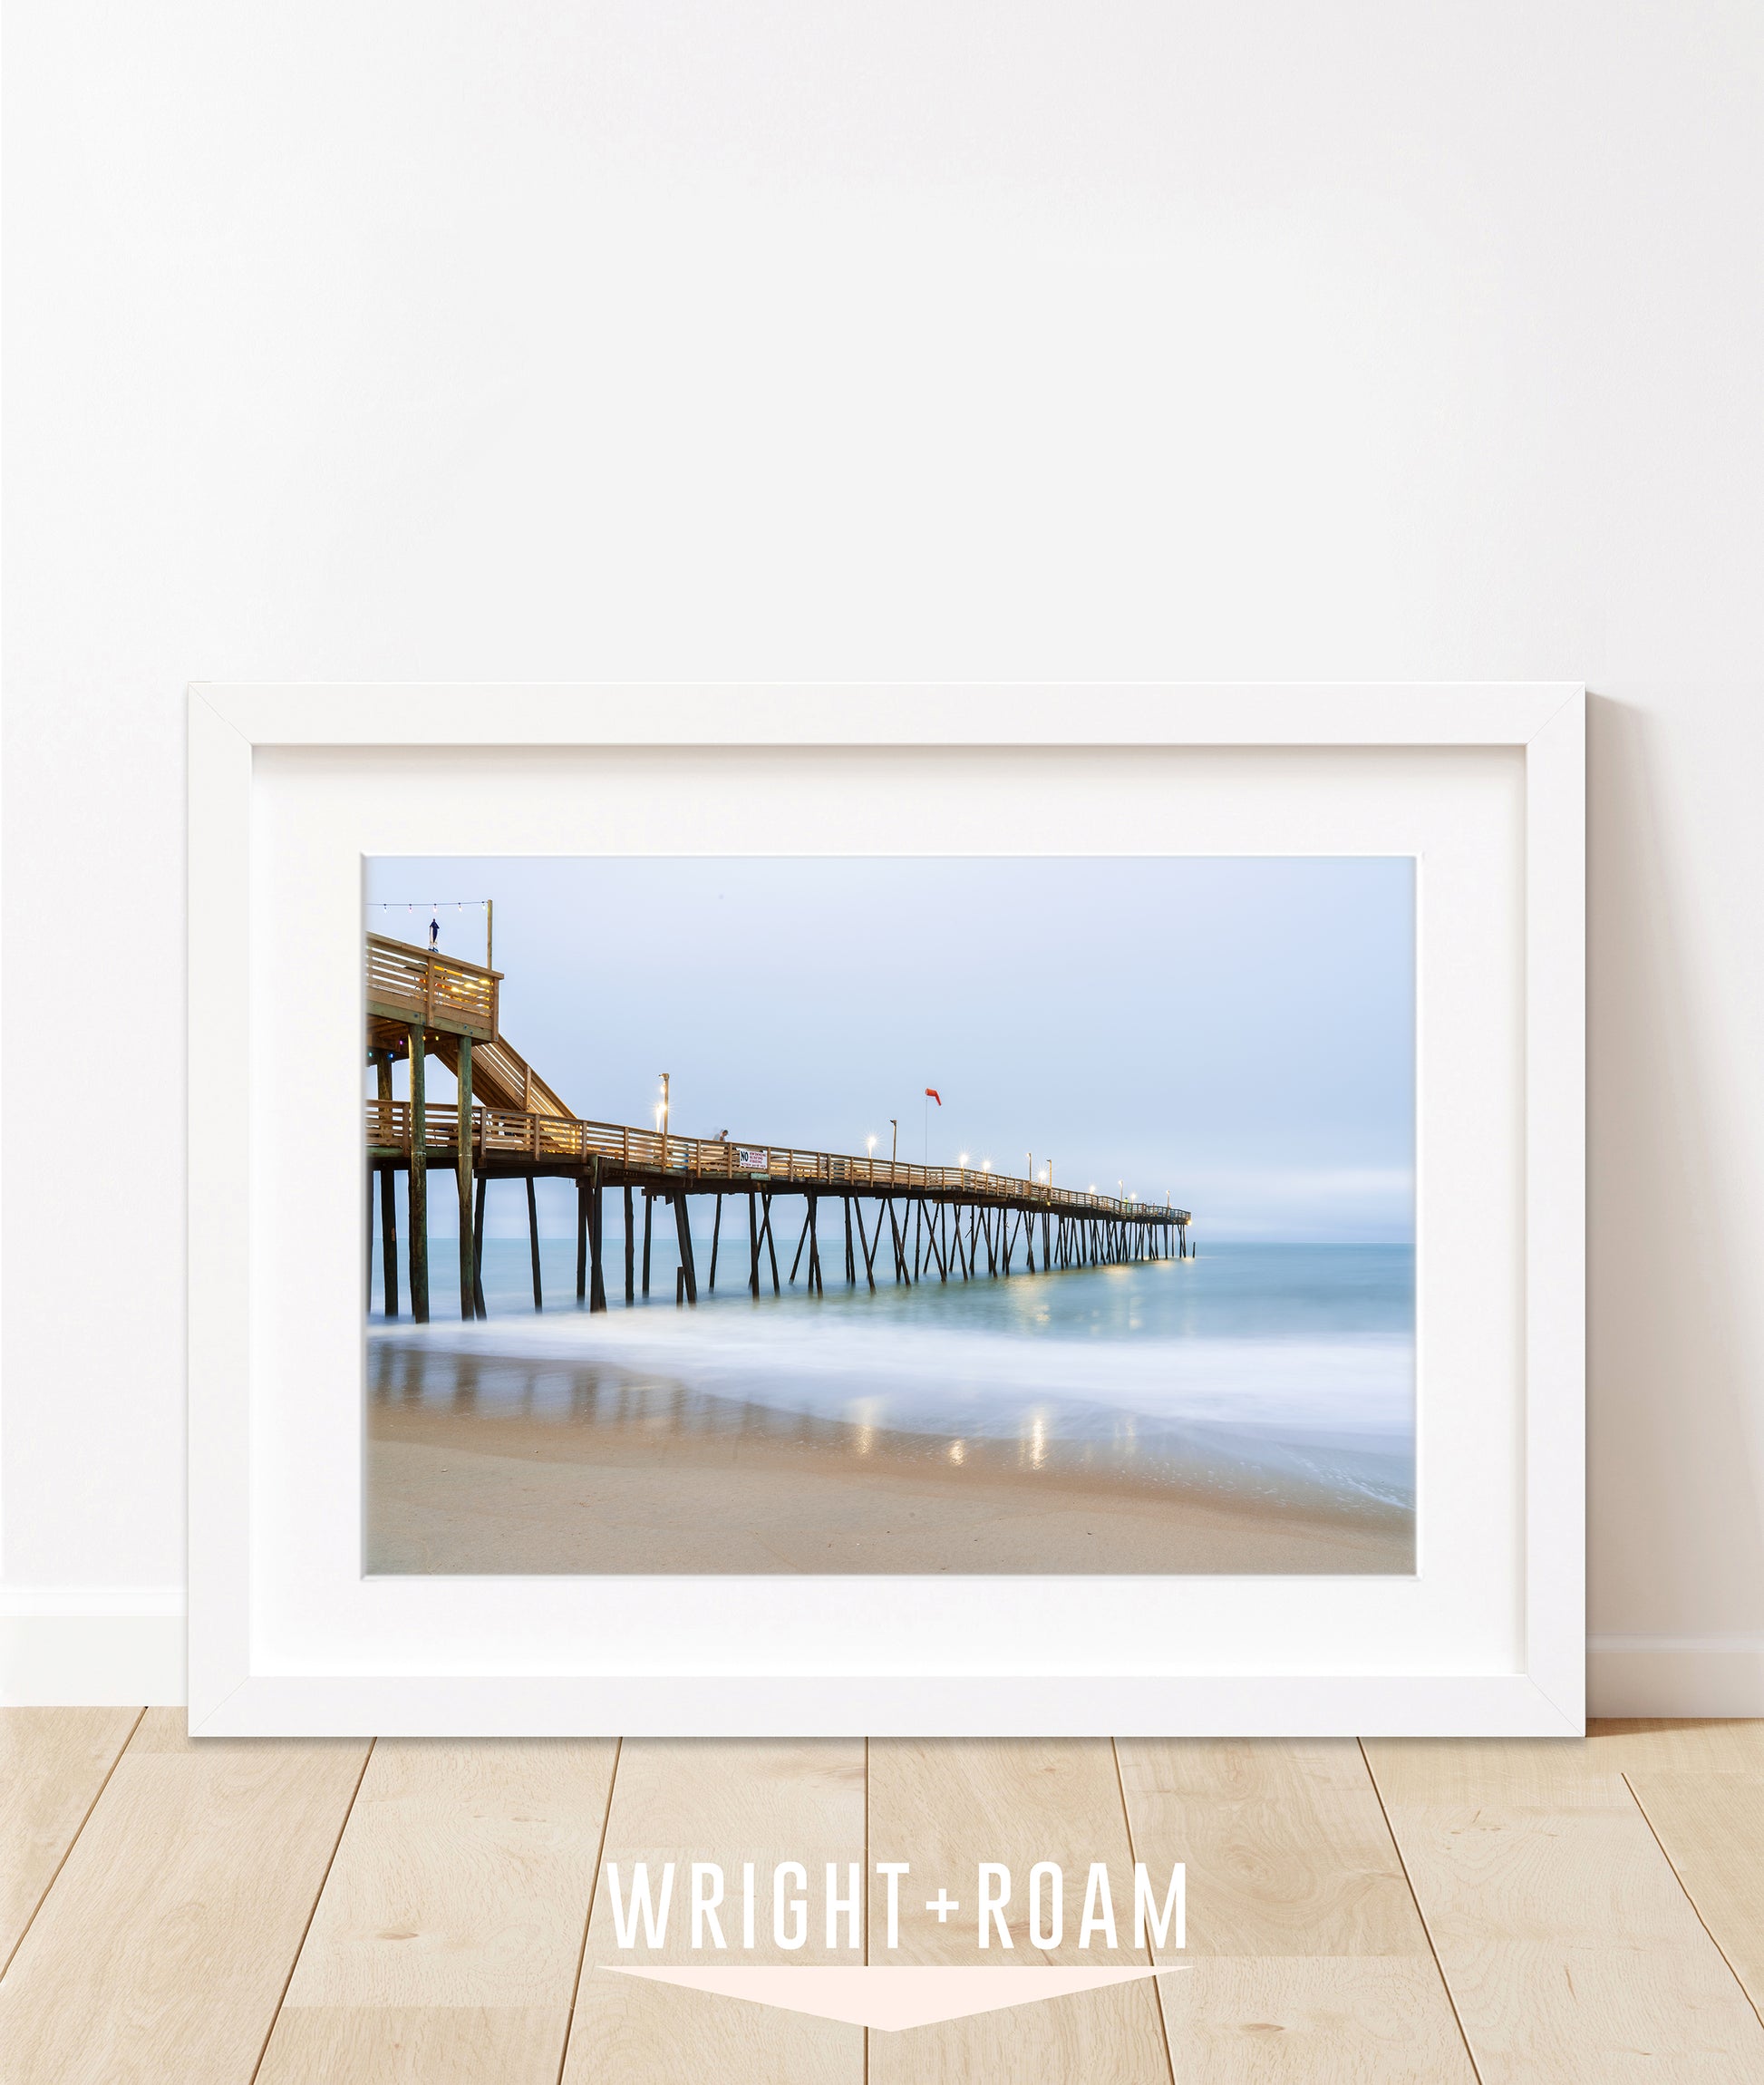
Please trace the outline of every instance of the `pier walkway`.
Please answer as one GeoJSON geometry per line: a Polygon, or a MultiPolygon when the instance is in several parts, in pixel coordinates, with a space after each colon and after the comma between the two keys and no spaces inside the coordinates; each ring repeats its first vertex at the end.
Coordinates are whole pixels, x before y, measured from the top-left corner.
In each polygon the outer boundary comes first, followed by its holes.
{"type": "Polygon", "coordinates": [[[734,1195],[746,1202],[745,1285],[756,1297],[766,1281],[781,1294],[772,1206],[779,1197],[802,1197],[801,1218],[788,1280],[805,1273],[809,1293],[823,1293],[822,1221],[843,1222],[843,1278],[904,1283],[1008,1277],[1019,1253],[1026,1273],[1187,1255],[1189,1211],[1003,1176],[984,1168],[932,1166],[722,1138],[695,1138],[576,1117],[499,1033],[499,972],[370,934],[367,942],[367,1057],[379,1069],[379,1093],[365,1101],[371,1266],[377,1181],[385,1311],[397,1314],[399,1290],[393,1178],[409,1175],[411,1302],[415,1317],[428,1318],[427,1174],[438,1169],[454,1173],[460,1204],[460,1315],[483,1315],[481,1269],[485,1185],[492,1178],[526,1181],[535,1308],[543,1308],[535,1179],[566,1178],[577,1185],[577,1297],[596,1311],[606,1307],[601,1232],[606,1193],[624,1194],[625,1302],[638,1295],[635,1198],[643,1196],[641,1295],[648,1295],[654,1204],[672,1208],[679,1256],[675,1300],[695,1304],[698,1277],[688,1198],[716,1197],[707,1289],[714,1287],[722,1246],[723,1198],[734,1195]],[[425,1096],[427,1056],[438,1056],[460,1082],[460,1101],[431,1105],[425,1096]],[[412,1065],[411,1099],[392,1098],[392,1065],[402,1058],[412,1065]]]}

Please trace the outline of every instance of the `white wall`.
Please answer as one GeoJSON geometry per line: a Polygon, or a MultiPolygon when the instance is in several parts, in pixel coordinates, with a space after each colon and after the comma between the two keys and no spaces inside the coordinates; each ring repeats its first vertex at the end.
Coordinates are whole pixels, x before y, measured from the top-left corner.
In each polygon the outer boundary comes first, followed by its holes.
{"type": "Polygon", "coordinates": [[[1594,686],[1594,1680],[1603,1707],[1764,1712],[1764,945],[1759,926],[1764,543],[1764,18],[1749,0],[1450,5],[922,0],[864,10],[811,0],[306,5],[15,0],[6,62],[5,1239],[4,1590],[18,1694],[176,1694],[183,1537],[181,689],[190,678],[1570,676],[1594,686]]]}

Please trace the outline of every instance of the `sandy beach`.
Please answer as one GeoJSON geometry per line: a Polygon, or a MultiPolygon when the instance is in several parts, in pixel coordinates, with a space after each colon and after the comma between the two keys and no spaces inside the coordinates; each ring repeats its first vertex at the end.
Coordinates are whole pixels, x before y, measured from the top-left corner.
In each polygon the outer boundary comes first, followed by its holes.
{"type": "Polygon", "coordinates": [[[1413,1569],[1411,1517],[1369,1505],[1364,1512],[1312,1512],[1086,1469],[1081,1455],[1052,1453],[1027,1462],[1016,1445],[822,1426],[791,1434],[739,1425],[684,1431],[651,1425],[578,1423],[522,1413],[374,1401],[369,1410],[367,1569],[381,1574],[1404,1574],[1413,1569]]]}

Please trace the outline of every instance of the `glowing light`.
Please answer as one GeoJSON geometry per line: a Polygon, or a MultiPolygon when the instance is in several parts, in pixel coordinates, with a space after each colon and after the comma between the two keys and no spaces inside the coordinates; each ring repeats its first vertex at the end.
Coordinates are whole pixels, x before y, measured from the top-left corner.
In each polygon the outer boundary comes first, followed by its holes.
{"type": "Polygon", "coordinates": [[[959,1166],[964,1169],[969,1165],[969,1154],[964,1152],[959,1155],[959,1166]]]}
{"type": "Polygon", "coordinates": [[[948,1452],[948,1460],[958,1465],[964,1463],[965,1453],[965,1443],[959,1440],[951,1443],[948,1452]]]}

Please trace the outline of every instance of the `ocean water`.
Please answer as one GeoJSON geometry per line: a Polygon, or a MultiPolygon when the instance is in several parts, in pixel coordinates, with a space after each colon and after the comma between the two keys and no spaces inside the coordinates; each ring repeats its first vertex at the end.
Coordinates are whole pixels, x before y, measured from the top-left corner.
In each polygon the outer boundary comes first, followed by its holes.
{"type": "Polygon", "coordinates": [[[968,1446],[1035,1468],[1072,1465],[1139,1485],[1164,1483],[1277,1502],[1410,1513],[1414,1504],[1414,1266],[1411,1247],[1382,1246],[1215,1245],[1196,1259],[1050,1273],[938,1284],[935,1275],[909,1289],[881,1278],[876,1294],[843,1280],[843,1241],[833,1223],[823,1235],[825,1295],[809,1296],[804,1282],[749,1296],[745,1224],[724,1238],[715,1294],[708,1290],[709,1239],[694,1240],[701,1295],[696,1309],[676,1306],[672,1235],[654,1263],[650,1299],[623,1304],[623,1241],[607,1240],[608,1312],[591,1314],[575,1300],[574,1241],[542,1243],[546,1310],[534,1312],[527,1241],[486,1240],[486,1321],[458,1319],[455,1244],[437,1238],[431,1249],[431,1323],[380,1316],[377,1276],[368,1337],[370,1393],[376,1398],[461,1402],[581,1425],[607,1420],[678,1428],[761,1426],[800,1440],[875,1442],[959,1461],[968,1446]]]}

